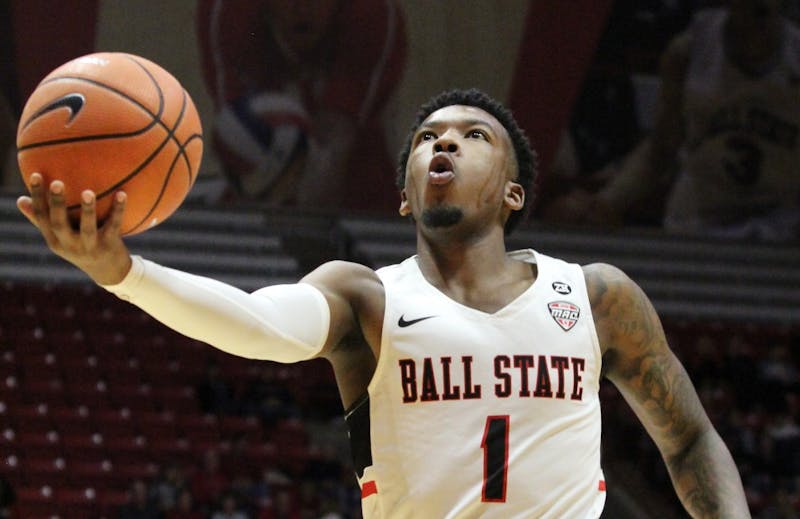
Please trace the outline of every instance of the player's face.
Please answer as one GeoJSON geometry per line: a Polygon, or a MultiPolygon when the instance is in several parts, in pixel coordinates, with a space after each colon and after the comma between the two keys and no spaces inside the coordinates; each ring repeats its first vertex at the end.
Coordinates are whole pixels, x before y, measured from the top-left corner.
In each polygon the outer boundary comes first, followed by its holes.
{"type": "Polygon", "coordinates": [[[478,222],[495,220],[502,225],[511,210],[521,209],[524,201],[524,190],[514,180],[517,174],[514,151],[507,131],[492,115],[477,107],[454,105],[435,111],[419,127],[412,138],[400,211],[402,215],[412,214],[416,221],[427,227],[448,227],[466,220],[478,222]]]}

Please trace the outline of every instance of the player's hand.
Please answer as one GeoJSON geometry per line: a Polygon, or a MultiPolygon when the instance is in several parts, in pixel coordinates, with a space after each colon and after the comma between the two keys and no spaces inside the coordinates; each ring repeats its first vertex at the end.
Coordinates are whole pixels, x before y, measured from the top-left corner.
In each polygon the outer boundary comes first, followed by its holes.
{"type": "Polygon", "coordinates": [[[97,283],[106,285],[115,284],[121,281],[131,268],[130,254],[122,239],[120,232],[126,197],[124,192],[116,192],[111,211],[106,221],[98,229],[96,215],[96,198],[94,193],[88,190],[81,193],[81,212],[79,229],[74,229],[69,221],[64,195],[67,188],[61,180],[55,180],[45,187],[43,177],[38,173],[33,173],[29,181],[31,196],[21,196],[17,201],[17,207],[22,213],[41,233],[47,245],[54,253],[82,270],[97,283]]]}

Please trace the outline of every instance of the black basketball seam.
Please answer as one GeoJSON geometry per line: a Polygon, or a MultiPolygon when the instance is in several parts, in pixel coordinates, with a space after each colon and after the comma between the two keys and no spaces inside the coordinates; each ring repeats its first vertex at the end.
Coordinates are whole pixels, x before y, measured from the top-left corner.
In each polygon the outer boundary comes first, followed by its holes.
{"type": "MultiPolygon", "coordinates": [[[[42,82],[40,85],[46,84],[60,80],[74,80],[89,83],[111,92],[125,99],[138,107],[152,119],[151,123],[139,130],[127,133],[90,136],[84,136],[73,138],[50,141],[45,141],[28,145],[18,149],[20,151],[34,147],[67,143],[72,142],[78,142],[82,140],[94,140],[110,138],[119,138],[128,137],[142,133],[148,130],[156,124],[160,125],[163,129],[167,130],[166,126],[161,119],[165,105],[163,94],[157,81],[147,68],[138,61],[130,56],[125,56],[125,58],[132,62],[141,69],[150,80],[156,89],[159,99],[159,104],[157,113],[153,113],[141,102],[122,91],[102,82],[89,78],[78,76],[57,76],[42,82]]],[[[36,117],[36,113],[24,125],[26,128],[36,117]]]]}
{"type": "MultiPolygon", "coordinates": [[[[174,136],[175,131],[182,121],[188,104],[185,90],[182,102],[181,109],[176,119],[174,126],[168,130],[168,133],[162,145],[158,148],[157,153],[164,147],[169,140],[173,140],[178,147],[178,149],[164,178],[158,195],[151,205],[147,213],[127,232],[133,232],[145,223],[149,219],[153,212],[160,202],[179,158],[184,157],[188,165],[188,157],[186,157],[185,149],[181,143],[177,142],[174,136]]],[[[188,167],[191,182],[191,166],[188,167]]]]}
{"type": "MultiPolygon", "coordinates": [[[[163,110],[163,97],[160,100],[159,114],[154,114],[141,103],[127,94],[104,83],[94,80],[86,78],[74,76],[60,76],[49,79],[41,84],[45,84],[61,80],[75,80],[92,84],[115,94],[125,99],[138,107],[153,120],[142,128],[131,132],[107,134],[87,135],[76,137],[43,141],[32,143],[18,148],[18,152],[40,147],[64,144],[75,142],[110,139],[121,138],[127,138],[144,133],[156,125],[160,124],[160,115],[163,110]]],[[[23,128],[27,127],[36,117],[37,114],[35,114],[25,122],[23,128]]]]}

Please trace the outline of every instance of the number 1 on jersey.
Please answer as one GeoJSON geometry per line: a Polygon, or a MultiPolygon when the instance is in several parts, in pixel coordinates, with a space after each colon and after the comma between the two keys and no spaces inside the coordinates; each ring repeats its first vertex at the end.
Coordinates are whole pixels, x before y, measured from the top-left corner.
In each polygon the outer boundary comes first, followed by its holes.
{"type": "Polygon", "coordinates": [[[506,502],[506,494],[508,461],[509,415],[487,416],[481,447],[484,452],[484,463],[482,497],[482,502],[506,502]]]}

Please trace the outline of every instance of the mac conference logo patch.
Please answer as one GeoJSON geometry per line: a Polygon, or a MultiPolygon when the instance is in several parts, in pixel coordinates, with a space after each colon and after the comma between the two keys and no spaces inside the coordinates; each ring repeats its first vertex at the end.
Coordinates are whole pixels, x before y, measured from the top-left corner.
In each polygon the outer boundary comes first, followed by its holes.
{"type": "Polygon", "coordinates": [[[559,326],[565,331],[569,331],[574,327],[578,320],[580,315],[580,311],[579,307],[569,302],[563,301],[555,301],[549,303],[547,305],[552,317],[559,326]]]}

